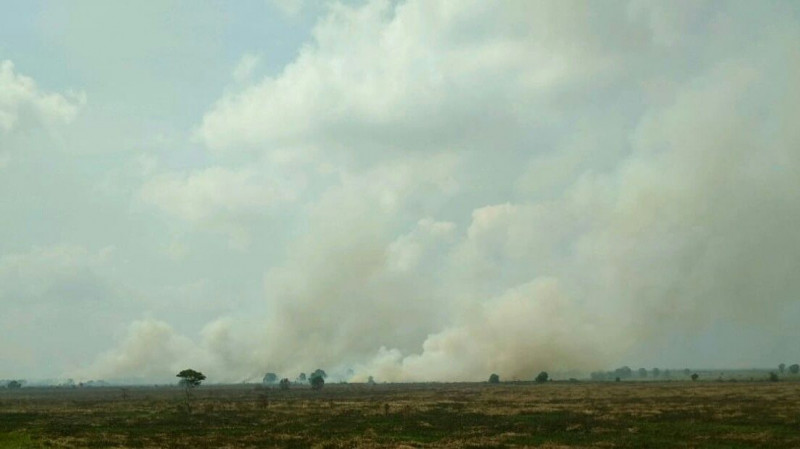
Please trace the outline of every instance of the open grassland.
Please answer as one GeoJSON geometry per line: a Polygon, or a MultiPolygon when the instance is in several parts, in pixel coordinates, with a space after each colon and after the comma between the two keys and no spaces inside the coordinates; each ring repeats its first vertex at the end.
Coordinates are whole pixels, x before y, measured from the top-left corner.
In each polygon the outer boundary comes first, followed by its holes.
{"type": "Polygon", "coordinates": [[[299,387],[286,391],[244,385],[236,386],[202,386],[193,392],[189,414],[183,390],[168,387],[106,388],[25,388],[17,390],[0,390],[0,448],[32,448],[37,447],[88,448],[198,448],[293,447],[298,448],[381,447],[650,447],[743,447],[800,448],[800,382],[755,383],[679,382],[624,382],[618,383],[550,382],[546,384],[517,383],[493,385],[477,384],[327,385],[321,392],[299,387]]]}

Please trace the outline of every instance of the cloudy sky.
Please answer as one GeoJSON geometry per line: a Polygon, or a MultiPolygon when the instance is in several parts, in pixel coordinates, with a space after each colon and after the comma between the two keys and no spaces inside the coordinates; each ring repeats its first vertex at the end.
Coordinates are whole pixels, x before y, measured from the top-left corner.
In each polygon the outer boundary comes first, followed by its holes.
{"type": "Polygon", "coordinates": [[[191,366],[219,382],[258,379],[268,370],[289,377],[318,368],[355,380],[483,380],[496,371],[503,378],[531,379],[539,371],[587,371],[617,367],[767,367],[800,361],[800,139],[800,4],[792,1],[602,1],[365,0],[342,2],[287,0],[227,2],[153,1],[11,1],[0,5],[0,378],[120,379],[171,382],[178,370],[191,366]]]}

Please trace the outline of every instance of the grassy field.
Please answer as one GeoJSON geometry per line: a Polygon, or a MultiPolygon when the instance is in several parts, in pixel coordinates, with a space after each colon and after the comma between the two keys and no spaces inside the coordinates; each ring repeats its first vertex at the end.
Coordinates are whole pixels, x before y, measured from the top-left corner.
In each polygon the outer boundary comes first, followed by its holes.
{"type": "Polygon", "coordinates": [[[322,392],[299,387],[284,391],[247,385],[231,386],[203,386],[194,391],[189,414],[183,390],[168,387],[106,388],[25,388],[17,390],[0,390],[0,448],[58,447],[63,448],[197,448],[294,447],[298,448],[381,447],[651,447],[743,447],[800,448],[800,382],[745,382],[729,383],[707,382],[550,382],[546,384],[517,383],[493,385],[477,384],[326,385],[322,392]]]}

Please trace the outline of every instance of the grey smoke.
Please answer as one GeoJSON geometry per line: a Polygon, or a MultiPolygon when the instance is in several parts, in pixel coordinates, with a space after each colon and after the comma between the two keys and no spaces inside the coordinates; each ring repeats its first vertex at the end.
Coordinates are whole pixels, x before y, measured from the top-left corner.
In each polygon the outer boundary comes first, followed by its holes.
{"type": "Polygon", "coordinates": [[[280,165],[284,152],[297,153],[289,163],[320,182],[292,200],[303,216],[281,262],[265,270],[263,316],[231,317],[210,324],[195,342],[157,321],[135,322],[121,344],[81,372],[94,378],[121,375],[147,365],[146,376],[162,375],[189,364],[215,373],[215,379],[237,380],[273,371],[288,377],[320,367],[343,374],[351,367],[357,380],[482,380],[495,371],[503,378],[530,378],[540,371],[602,369],[677,333],[698,333],[721,321],[756,330],[787,325],[781,314],[796,313],[800,266],[800,129],[795,122],[800,113],[800,28],[796,3],[787,2],[509,2],[498,8],[482,2],[409,1],[400,3],[373,1],[357,7],[335,6],[318,26],[315,38],[281,74],[224,94],[198,127],[198,134],[222,165],[250,157],[280,165]]]}

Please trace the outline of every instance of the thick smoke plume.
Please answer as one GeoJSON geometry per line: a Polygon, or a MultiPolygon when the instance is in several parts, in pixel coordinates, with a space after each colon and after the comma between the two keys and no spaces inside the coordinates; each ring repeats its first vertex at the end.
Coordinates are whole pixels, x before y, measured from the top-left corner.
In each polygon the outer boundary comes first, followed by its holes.
{"type": "Polygon", "coordinates": [[[210,324],[198,343],[178,335],[164,323],[134,323],[126,340],[85,372],[112,377],[143,365],[171,371],[189,364],[213,372],[215,379],[242,380],[273,370],[289,377],[321,367],[344,378],[387,381],[482,380],[495,371],[505,378],[531,378],[540,370],[590,370],[612,366],[638,350],[677,333],[699,332],[721,321],[755,329],[787,325],[776,317],[790,312],[800,290],[800,126],[800,16],[793,2],[503,2],[373,1],[357,7],[334,6],[316,28],[314,39],[281,74],[225,95],[205,116],[197,134],[222,161],[295,152],[312,181],[297,200],[304,217],[288,244],[285,259],[265,271],[263,316],[227,319],[210,324]]]}

